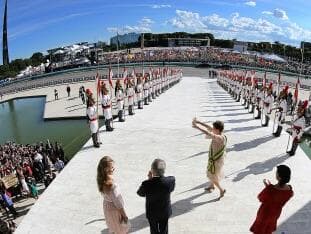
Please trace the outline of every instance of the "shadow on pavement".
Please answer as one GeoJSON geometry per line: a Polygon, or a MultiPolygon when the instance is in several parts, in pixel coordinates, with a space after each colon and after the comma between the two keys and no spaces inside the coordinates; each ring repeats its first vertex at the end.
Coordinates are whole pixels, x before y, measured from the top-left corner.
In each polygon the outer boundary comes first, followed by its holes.
{"type": "MultiPolygon", "coordinates": [[[[285,154],[282,154],[262,162],[256,162],[252,164],[251,164],[237,174],[232,180],[233,182],[237,182],[245,178],[246,176],[251,175],[257,175],[266,173],[272,170],[278,165],[283,163],[287,158],[288,160],[288,155],[284,153],[285,154]]],[[[229,177],[231,175],[229,175],[225,177],[229,177]]]]}
{"type": "Polygon", "coordinates": [[[254,139],[253,140],[240,143],[234,144],[232,147],[228,148],[227,147],[227,152],[237,151],[242,151],[254,148],[261,144],[262,144],[271,140],[272,139],[276,138],[275,137],[271,135],[268,135],[263,137],[254,139]]]}
{"type": "MultiPolygon", "coordinates": [[[[191,197],[180,200],[172,204],[172,214],[171,218],[174,217],[187,213],[193,210],[197,207],[210,203],[217,202],[218,200],[217,198],[202,202],[193,203],[193,199],[194,200],[200,197],[205,194],[209,194],[205,191],[198,194],[191,196],[191,197]]],[[[149,224],[144,213],[132,219],[130,219],[131,226],[130,233],[132,232],[136,232],[140,230],[145,228],[149,228],[149,224]]],[[[101,234],[109,234],[108,229],[101,230],[101,234]]]]}
{"type": "Polygon", "coordinates": [[[311,213],[311,201],[310,201],[291,216],[284,222],[278,226],[277,231],[274,233],[295,233],[300,234],[307,233],[311,233],[311,219],[310,221],[311,213]]]}
{"type": "Polygon", "coordinates": [[[232,128],[224,132],[239,132],[250,131],[260,128],[262,128],[262,126],[258,126],[260,125],[256,126],[252,126],[242,127],[232,128]]]}
{"type": "Polygon", "coordinates": [[[178,162],[190,159],[196,157],[200,156],[204,154],[208,154],[209,151],[203,151],[198,153],[197,153],[184,158],[177,161],[178,162]]]}

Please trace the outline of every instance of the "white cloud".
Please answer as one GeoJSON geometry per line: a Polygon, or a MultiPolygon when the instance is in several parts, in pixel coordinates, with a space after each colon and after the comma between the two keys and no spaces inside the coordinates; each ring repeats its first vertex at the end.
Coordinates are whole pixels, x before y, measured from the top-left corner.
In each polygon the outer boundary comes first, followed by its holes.
{"type": "Polygon", "coordinates": [[[223,18],[216,14],[213,14],[209,16],[202,17],[203,21],[207,23],[208,24],[218,27],[227,27],[229,23],[229,20],[225,18],[223,18]]]}
{"type": "Polygon", "coordinates": [[[153,23],[154,25],[154,21],[149,18],[145,17],[138,21],[138,25],[131,25],[133,26],[127,25],[126,25],[120,28],[116,27],[109,27],[108,26],[107,31],[111,33],[116,34],[117,32],[122,34],[125,33],[129,33],[133,32],[140,33],[145,33],[153,31],[151,29],[153,23]]]}
{"type": "Polygon", "coordinates": [[[171,5],[167,4],[164,4],[160,5],[153,5],[150,7],[154,9],[167,8],[171,8],[171,5]]]}
{"type": "Polygon", "coordinates": [[[273,12],[269,11],[263,11],[262,14],[271,15],[273,15],[273,12]]]}
{"type": "MultiPolygon", "coordinates": [[[[311,30],[303,28],[295,23],[288,20],[276,21],[279,23],[273,23],[267,19],[263,18],[243,17],[237,11],[227,18],[223,18],[217,14],[214,14],[203,16],[196,12],[176,10],[176,15],[165,23],[179,29],[189,32],[208,32],[212,33],[217,37],[230,39],[237,38],[238,40],[255,41],[278,41],[291,44],[298,44],[301,40],[310,41],[311,39],[311,30]]],[[[266,11],[262,14],[274,15],[274,13],[266,11]]],[[[286,13],[278,17],[284,19],[287,17],[286,13]]]]}
{"type": "Polygon", "coordinates": [[[283,20],[288,20],[288,17],[286,11],[285,11],[281,9],[276,8],[273,13],[275,14],[273,15],[277,18],[279,18],[283,20]]]}
{"type": "Polygon", "coordinates": [[[254,1],[248,1],[244,3],[246,4],[244,5],[252,6],[250,7],[255,7],[256,6],[256,2],[254,1]]]}
{"type": "Polygon", "coordinates": [[[195,32],[199,32],[206,31],[207,29],[207,25],[204,24],[204,19],[201,18],[199,14],[194,12],[188,11],[176,10],[176,14],[177,16],[168,21],[173,27],[180,29],[186,29],[189,31],[195,32]]]}

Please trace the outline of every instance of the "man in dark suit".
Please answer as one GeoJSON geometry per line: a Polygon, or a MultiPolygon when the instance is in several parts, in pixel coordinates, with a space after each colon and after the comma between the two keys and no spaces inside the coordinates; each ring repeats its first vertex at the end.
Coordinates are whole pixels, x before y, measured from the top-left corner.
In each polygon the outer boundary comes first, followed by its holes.
{"type": "Polygon", "coordinates": [[[150,226],[150,230],[151,234],[168,234],[168,220],[172,213],[170,195],[175,187],[175,176],[170,176],[166,177],[164,176],[166,165],[164,160],[159,159],[155,159],[151,166],[151,170],[148,174],[148,180],[143,181],[140,187],[137,192],[138,196],[146,197],[146,216],[149,222],[150,226]]]}

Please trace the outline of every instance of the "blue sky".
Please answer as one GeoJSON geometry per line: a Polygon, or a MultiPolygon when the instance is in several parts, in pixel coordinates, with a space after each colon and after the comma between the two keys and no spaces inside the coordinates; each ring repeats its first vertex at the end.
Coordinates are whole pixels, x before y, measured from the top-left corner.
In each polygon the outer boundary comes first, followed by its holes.
{"type": "MultiPolygon", "coordinates": [[[[23,58],[31,56],[33,52],[44,52],[48,49],[84,41],[91,42],[101,40],[106,41],[118,31],[120,34],[128,32],[171,32],[175,31],[198,32],[211,32],[217,38],[234,39],[252,41],[278,41],[298,46],[301,40],[311,41],[311,15],[308,11],[311,7],[311,2],[303,0],[288,1],[284,0],[172,0],[163,1],[137,0],[128,1],[113,0],[30,0],[8,0],[8,26],[10,59],[23,58]]],[[[1,29],[2,25],[4,1],[1,1],[1,29]]]]}

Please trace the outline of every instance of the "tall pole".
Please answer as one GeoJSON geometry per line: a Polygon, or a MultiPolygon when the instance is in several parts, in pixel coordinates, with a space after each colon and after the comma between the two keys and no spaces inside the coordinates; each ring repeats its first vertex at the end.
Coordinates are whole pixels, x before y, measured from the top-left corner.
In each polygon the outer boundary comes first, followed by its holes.
{"type": "Polygon", "coordinates": [[[119,35],[117,30],[117,51],[118,55],[117,59],[117,63],[118,77],[119,78],[120,71],[119,66],[120,53],[119,50],[119,35]]]}
{"type": "Polygon", "coordinates": [[[142,74],[144,78],[144,33],[142,33],[141,36],[141,48],[142,62],[142,74]]]}
{"type": "Polygon", "coordinates": [[[7,0],[5,2],[4,16],[3,23],[3,65],[8,65],[9,63],[9,57],[8,48],[7,31],[7,0]]]}

